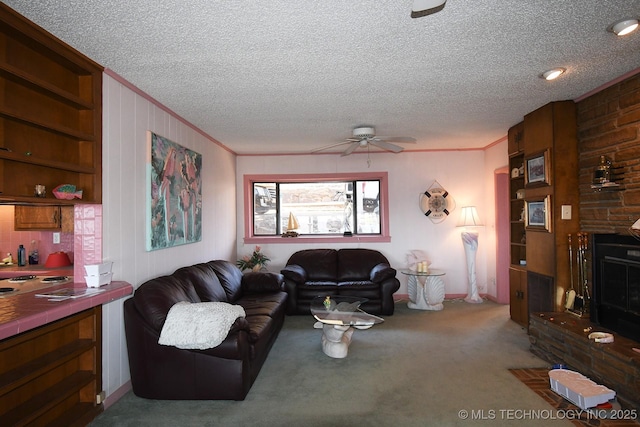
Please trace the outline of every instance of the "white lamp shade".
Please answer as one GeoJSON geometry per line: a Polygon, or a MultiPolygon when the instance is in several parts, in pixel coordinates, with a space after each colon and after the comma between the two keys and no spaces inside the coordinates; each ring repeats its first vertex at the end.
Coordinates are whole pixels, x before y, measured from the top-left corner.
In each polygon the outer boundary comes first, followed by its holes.
{"type": "Polygon", "coordinates": [[[460,227],[475,227],[483,225],[480,220],[477,210],[475,206],[466,206],[462,208],[460,217],[457,226],[460,227]]]}

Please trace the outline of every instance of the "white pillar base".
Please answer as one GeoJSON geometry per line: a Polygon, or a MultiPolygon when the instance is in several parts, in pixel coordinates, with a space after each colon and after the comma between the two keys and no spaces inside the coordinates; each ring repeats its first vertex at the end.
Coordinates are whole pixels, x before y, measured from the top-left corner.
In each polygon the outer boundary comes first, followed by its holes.
{"type": "Polygon", "coordinates": [[[464,299],[465,302],[470,303],[482,303],[483,299],[479,295],[476,278],[476,268],[475,270],[476,255],[478,244],[478,233],[470,232],[464,232],[460,233],[464,244],[467,266],[469,287],[468,294],[464,299]]]}

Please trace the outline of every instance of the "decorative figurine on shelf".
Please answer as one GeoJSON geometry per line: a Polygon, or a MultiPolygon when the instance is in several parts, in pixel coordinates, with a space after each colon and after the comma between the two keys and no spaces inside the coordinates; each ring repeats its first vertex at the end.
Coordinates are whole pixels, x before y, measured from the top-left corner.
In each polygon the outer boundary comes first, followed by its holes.
{"type": "Polygon", "coordinates": [[[71,200],[75,198],[82,199],[83,194],[83,190],[77,190],[75,185],[69,184],[61,184],[53,189],[53,193],[56,199],[60,199],[71,200]]]}
{"type": "Polygon", "coordinates": [[[293,212],[290,212],[288,221],[287,230],[286,232],[282,234],[282,237],[298,237],[299,233],[295,230],[299,229],[299,223],[293,212]]]}
{"type": "Polygon", "coordinates": [[[11,253],[7,253],[7,257],[2,259],[2,263],[9,265],[13,264],[12,254],[11,253]]]}
{"type": "Polygon", "coordinates": [[[332,302],[330,298],[330,296],[326,296],[325,301],[324,299],[323,305],[324,305],[326,310],[330,310],[332,302]]]}
{"type": "Polygon", "coordinates": [[[418,272],[428,272],[429,265],[432,264],[428,261],[428,257],[425,251],[419,250],[410,250],[406,257],[407,265],[408,269],[418,272]]]}

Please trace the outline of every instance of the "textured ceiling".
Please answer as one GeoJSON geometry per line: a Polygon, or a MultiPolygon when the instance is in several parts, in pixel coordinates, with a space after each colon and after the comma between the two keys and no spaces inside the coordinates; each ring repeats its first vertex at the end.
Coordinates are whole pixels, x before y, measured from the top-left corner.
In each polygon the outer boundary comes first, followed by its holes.
{"type": "Polygon", "coordinates": [[[640,68],[640,31],[619,39],[605,29],[619,19],[640,16],[640,0],[523,1],[519,0],[448,0],[442,12],[416,19],[410,18],[412,0],[307,1],[293,0],[248,1],[189,0],[6,0],[2,1],[102,65],[109,68],[238,154],[265,153],[307,153],[316,148],[338,142],[350,136],[352,127],[364,124],[376,126],[377,135],[412,136],[419,141],[407,149],[451,149],[484,147],[505,136],[508,128],[522,119],[525,114],[551,101],[577,98],[622,75],[640,68]],[[546,82],[537,75],[559,65],[569,71],[554,82],[546,82]]]}

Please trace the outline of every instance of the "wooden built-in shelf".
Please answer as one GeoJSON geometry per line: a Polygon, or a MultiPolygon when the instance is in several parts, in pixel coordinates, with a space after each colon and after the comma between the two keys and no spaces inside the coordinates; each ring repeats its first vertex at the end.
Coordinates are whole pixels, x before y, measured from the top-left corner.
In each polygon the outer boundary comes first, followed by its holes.
{"type": "Polygon", "coordinates": [[[49,204],[56,199],[33,198],[35,184],[45,185],[49,192],[58,185],[70,184],[83,191],[83,198],[58,203],[62,205],[72,203],[102,203],[102,67],[3,4],[0,5],[0,111],[0,202],[36,204],[49,204]]]}
{"type": "Polygon", "coordinates": [[[97,403],[97,396],[102,390],[101,371],[101,321],[102,305],[89,309],[16,336],[0,341],[0,417],[4,425],[83,425],[103,410],[103,403],[97,403]]]}

